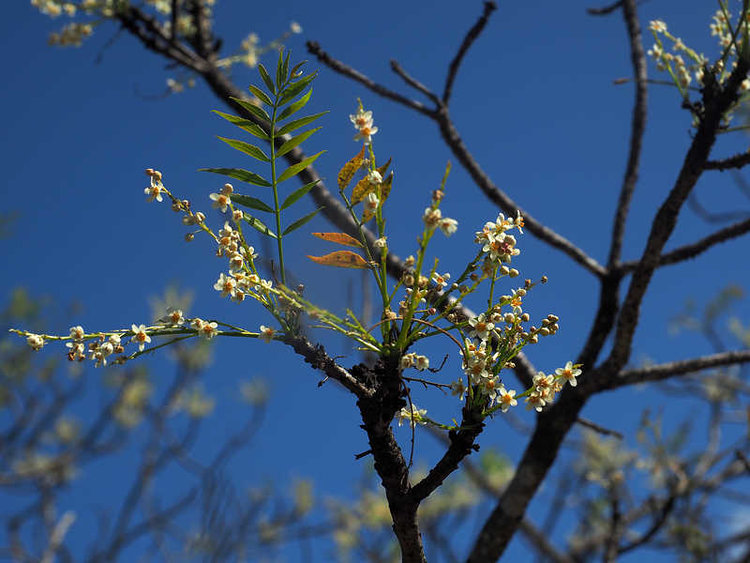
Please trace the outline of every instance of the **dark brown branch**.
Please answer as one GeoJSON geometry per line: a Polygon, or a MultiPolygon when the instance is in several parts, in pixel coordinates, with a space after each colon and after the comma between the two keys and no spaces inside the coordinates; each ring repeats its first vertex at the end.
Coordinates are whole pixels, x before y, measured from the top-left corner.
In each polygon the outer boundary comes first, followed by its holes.
{"type": "Polygon", "coordinates": [[[412,100],[377,83],[358,71],[333,58],[321,48],[318,42],[314,41],[307,41],[308,52],[315,56],[323,64],[332,70],[357,82],[373,92],[381,96],[401,104],[427,116],[433,117],[435,113],[434,109],[428,108],[420,102],[412,100]]]}
{"type": "Polygon", "coordinates": [[[300,355],[315,369],[322,371],[326,376],[339,382],[349,391],[359,398],[365,398],[373,396],[373,391],[361,382],[327,355],[322,345],[313,345],[305,338],[301,336],[299,337],[287,337],[283,339],[283,342],[289,345],[300,355]]]}
{"type": "Polygon", "coordinates": [[[462,61],[469,49],[479,36],[486,25],[491,15],[497,8],[497,4],[493,1],[485,1],[484,6],[483,13],[477,21],[468,32],[464,38],[460,47],[454,58],[450,63],[442,97],[442,103],[447,106],[449,103],[452,93],[453,85],[462,61]]]}
{"type": "Polygon", "coordinates": [[[391,68],[399,77],[403,79],[405,83],[428,97],[435,105],[436,108],[441,105],[440,99],[426,86],[407,73],[395,59],[390,60],[391,68]]]}
{"type": "Polygon", "coordinates": [[[189,10],[195,29],[195,36],[193,40],[196,51],[200,57],[210,62],[214,62],[215,54],[212,49],[212,43],[211,24],[207,16],[207,8],[203,0],[189,0],[189,10]]]}
{"type": "Polygon", "coordinates": [[[710,211],[703,205],[699,202],[695,193],[691,193],[687,201],[687,206],[704,221],[708,223],[725,223],[729,221],[746,218],[750,215],[750,211],[732,211],[716,212],[710,211]]]}
{"type": "Polygon", "coordinates": [[[622,4],[630,47],[631,59],[635,80],[635,102],[632,114],[629,153],[625,174],[619,197],[614,219],[608,264],[610,268],[619,261],[623,242],[626,221],[633,193],[637,182],[639,170],[643,136],[645,131],[647,112],[647,74],[646,55],[643,48],[641,31],[635,6],[635,0],[625,0],[622,4]]]}
{"type": "Polygon", "coordinates": [[[523,518],[527,507],[554,461],[561,444],[576,419],[586,400],[581,393],[563,393],[557,402],[540,414],[533,434],[519,463],[513,478],[506,488],[475,541],[468,562],[481,562],[496,561],[505,550],[523,518]]]}
{"type": "Polygon", "coordinates": [[[623,0],[619,0],[609,5],[599,8],[587,8],[587,14],[595,16],[600,16],[607,15],[622,7],[623,7],[624,2],[623,0]]]}
{"type": "Polygon", "coordinates": [[[614,344],[610,355],[605,364],[605,372],[615,374],[626,364],[630,356],[632,343],[639,317],[641,304],[660,259],[663,248],[675,228],[681,208],[700,177],[716,138],[724,114],[737,101],[739,86],[748,73],[749,60],[740,58],[736,67],[723,86],[718,84],[710,72],[705,72],[703,100],[703,113],[696,133],[674,186],[655,216],[640,263],[635,270],[618,319],[614,344]]]}
{"type": "Polygon", "coordinates": [[[618,431],[612,430],[597,424],[589,420],[579,416],[575,423],[577,423],[598,433],[607,436],[612,436],[622,440],[624,439],[624,435],[618,431]]]}
{"type": "Polygon", "coordinates": [[[739,169],[749,164],[750,164],[750,152],[744,152],[725,159],[712,161],[707,161],[704,165],[704,170],[717,170],[722,171],[730,169],[739,169]]]}
{"type": "MultiPolygon", "coordinates": [[[[658,263],[658,267],[677,263],[694,258],[704,252],[716,245],[741,236],[750,231],[750,218],[728,226],[700,240],[690,244],[679,247],[661,256],[658,263]]],[[[621,264],[621,271],[626,272],[634,271],[638,264],[635,260],[621,264]]]]}
{"type": "Polygon", "coordinates": [[[584,268],[599,277],[605,275],[605,269],[594,259],[573,243],[538,221],[520,206],[503,191],[499,189],[482,169],[464,143],[450,118],[446,108],[441,108],[436,117],[443,139],[456,157],[464,167],[485,196],[506,214],[512,216],[519,212],[523,215],[525,226],[527,230],[542,241],[563,252],[584,268]]]}
{"type": "Polygon", "coordinates": [[[750,350],[739,350],[705,356],[698,358],[655,365],[637,369],[630,369],[622,371],[617,378],[611,378],[606,381],[600,380],[595,386],[600,390],[613,390],[624,386],[653,381],[658,381],[681,375],[692,373],[712,368],[738,364],[750,363],[750,350]]]}
{"type": "Polygon", "coordinates": [[[474,442],[485,426],[482,421],[481,409],[471,408],[467,401],[464,406],[461,424],[462,430],[449,432],[449,446],[443,456],[420,482],[414,485],[410,493],[411,498],[418,503],[425,499],[440,486],[448,476],[458,468],[460,462],[470,454],[475,448],[474,442]]]}

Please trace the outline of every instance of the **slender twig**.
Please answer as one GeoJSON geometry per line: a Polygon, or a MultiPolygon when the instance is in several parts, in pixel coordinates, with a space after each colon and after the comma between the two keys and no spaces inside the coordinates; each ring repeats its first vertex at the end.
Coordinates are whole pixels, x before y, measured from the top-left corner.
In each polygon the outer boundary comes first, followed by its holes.
{"type": "Polygon", "coordinates": [[[441,101],[434,92],[433,92],[426,86],[407,73],[395,59],[390,60],[391,69],[404,80],[406,84],[412,87],[426,96],[434,103],[436,107],[440,106],[442,102],[441,101]]]}
{"type": "Polygon", "coordinates": [[[705,356],[688,360],[678,361],[622,371],[617,378],[612,378],[605,381],[599,381],[595,386],[600,390],[613,390],[624,386],[653,381],[658,381],[685,374],[692,373],[712,368],[731,365],[750,363],[750,350],[739,350],[705,356]]]}
{"type": "Polygon", "coordinates": [[[631,130],[629,152],[625,175],[623,181],[615,214],[608,263],[610,268],[616,264],[620,258],[625,230],[625,225],[633,193],[637,182],[642,148],[643,135],[645,131],[647,112],[647,74],[646,55],[643,49],[641,31],[635,7],[635,0],[625,0],[622,4],[624,18],[630,45],[631,63],[635,78],[635,101],[631,119],[631,130]]]}
{"type": "Polygon", "coordinates": [[[707,161],[704,165],[704,170],[717,170],[722,171],[730,169],[739,169],[749,164],[750,164],[750,152],[743,152],[728,158],[719,160],[707,161]]]}
{"type": "Polygon", "coordinates": [[[586,427],[600,434],[607,436],[612,436],[622,440],[625,436],[619,432],[602,426],[582,417],[578,417],[576,423],[586,427]]]}
{"type": "MultiPolygon", "coordinates": [[[[716,245],[741,236],[750,232],[750,219],[737,222],[711,234],[693,243],[679,247],[661,256],[657,265],[659,267],[677,263],[694,258],[716,245]]],[[[626,262],[621,265],[621,271],[626,272],[630,272],[636,269],[639,263],[635,261],[626,262]]]]}
{"type": "Polygon", "coordinates": [[[486,25],[491,15],[497,8],[497,4],[493,1],[485,1],[482,14],[477,21],[467,33],[462,42],[458,51],[450,63],[442,97],[443,104],[448,106],[452,92],[454,82],[461,64],[465,56],[469,49],[479,36],[486,25]]]}
{"type": "Polygon", "coordinates": [[[435,110],[428,108],[420,102],[408,98],[380,84],[375,82],[360,72],[349,66],[333,58],[321,48],[318,42],[309,40],[306,44],[309,52],[330,69],[359,83],[368,89],[381,96],[401,104],[420,113],[433,117],[435,110]]]}
{"type": "Polygon", "coordinates": [[[611,4],[600,8],[587,8],[587,14],[595,16],[600,16],[607,15],[622,7],[624,3],[623,0],[619,0],[611,4]]]}

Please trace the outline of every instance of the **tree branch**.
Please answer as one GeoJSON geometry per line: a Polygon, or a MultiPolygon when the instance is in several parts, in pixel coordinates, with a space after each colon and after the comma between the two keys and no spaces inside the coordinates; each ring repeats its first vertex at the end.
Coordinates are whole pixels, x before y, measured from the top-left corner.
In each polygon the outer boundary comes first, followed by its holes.
{"type": "MultiPolygon", "coordinates": [[[[716,245],[741,236],[750,231],[750,219],[746,219],[735,223],[717,231],[708,236],[693,243],[679,247],[661,256],[658,262],[657,267],[678,263],[695,257],[706,251],[716,245]]],[[[620,268],[622,272],[630,272],[636,269],[639,263],[635,261],[630,261],[622,264],[620,268]]]]}
{"type": "Polygon", "coordinates": [[[600,391],[613,390],[624,386],[653,381],[658,381],[677,376],[696,372],[711,368],[739,364],[750,363],[750,350],[739,350],[705,356],[697,358],[654,365],[642,368],[623,370],[618,377],[597,381],[595,385],[600,391]]]}
{"type": "Polygon", "coordinates": [[[722,88],[710,72],[705,72],[703,96],[703,113],[699,126],[674,186],[655,216],[645,249],[639,264],[633,274],[618,320],[614,344],[609,357],[605,363],[605,373],[617,373],[627,362],[630,356],[632,343],[639,317],[641,304],[655,270],[658,265],[663,248],[675,228],[678,216],[683,204],[700,177],[714,143],[724,114],[737,100],[739,86],[748,73],[748,60],[741,58],[722,88]]]}
{"type": "Polygon", "coordinates": [[[704,165],[704,170],[717,170],[722,171],[730,169],[739,169],[750,163],[750,152],[744,152],[725,159],[712,161],[707,161],[704,165]]]}
{"type": "Polygon", "coordinates": [[[624,18],[630,45],[631,61],[635,78],[635,101],[631,121],[631,134],[628,160],[614,219],[608,264],[610,268],[618,262],[621,252],[625,229],[625,225],[632,197],[638,177],[643,136],[645,131],[647,112],[647,73],[646,56],[643,48],[641,32],[635,5],[635,0],[625,0],[622,4],[624,18]]]}
{"type": "Polygon", "coordinates": [[[456,55],[450,63],[442,97],[442,104],[448,106],[452,93],[453,85],[462,61],[469,49],[479,36],[483,30],[492,14],[497,8],[497,4],[493,1],[485,1],[484,6],[483,13],[477,21],[467,33],[462,42],[456,55]]]}

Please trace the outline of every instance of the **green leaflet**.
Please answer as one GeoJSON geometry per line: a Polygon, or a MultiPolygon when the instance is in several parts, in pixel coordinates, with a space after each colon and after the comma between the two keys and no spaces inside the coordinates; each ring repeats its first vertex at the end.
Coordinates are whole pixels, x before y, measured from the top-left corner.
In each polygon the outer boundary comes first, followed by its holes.
{"type": "Polygon", "coordinates": [[[242,169],[236,168],[203,168],[198,170],[227,176],[241,181],[247,183],[263,187],[271,187],[272,184],[259,175],[255,173],[242,169]]]}
{"type": "Polygon", "coordinates": [[[288,133],[306,125],[326,114],[329,111],[325,111],[319,113],[308,116],[294,120],[289,122],[276,132],[275,136],[278,137],[288,133]]]}
{"type": "Polygon", "coordinates": [[[276,152],[276,156],[278,157],[282,156],[290,151],[304,141],[310,136],[322,127],[317,127],[317,128],[309,130],[291,138],[282,144],[276,152]]]}
{"type": "Polygon", "coordinates": [[[310,98],[312,93],[312,87],[302,98],[287,106],[278,117],[278,121],[282,121],[289,117],[301,109],[306,105],[310,98]]]}
{"type": "Polygon", "coordinates": [[[316,72],[301,79],[297,82],[290,85],[283,93],[279,104],[280,106],[284,105],[299,95],[316,76],[316,72]]]}
{"type": "Polygon", "coordinates": [[[272,80],[268,72],[262,63],[258,65],[258,70],[260,74],[263,81],[271,94],[276,94],[276,89],[272,80]]]}
{"type": "Polygon", "coordinates": [[[234,139],[230,139],[218,136],[219,139],[236,149],[253,157],[254,158],[263,162],[270,162],[270,158],[258,147],[246,142],[234,139]]]}
{"type": "Polygon", "coordinates": [[[276,234],[266,226],[263,222],[249,214],[243,212],[243,217],[246,222],[253,228],[262,234],[270,237],[276,239],[278,238],[276,234]]]}
{"type": "Polygon", "coordinates": [[[316,154],[312,156],[307,158],[302,161],[287,168],[281,175],[277,180],[279,184],[297,174],[305,168],[311,164],[322,154],[327,151],[321,151],[316,154]]]}
{"type": "Polygon", "coordinates": [[[216,110],[212,110],[218,115],[242,129],[263,140],[268,141],[270,138],[261,127],[249,120],[216,110]]]}
{"type": "Polygon", "coordinates": [[[271,119],[265,110],[256,105],[249,101],[236,98],[230,98],[234,101],[243,107],[247,111],[259,119],[265,121],[270,121],[271,119]]]}
{"type": "Polygon", "coordinates": [[[234,203],[252,209],[269,213],[274,213],[273,209],[262,201],[256,198],[247,195],[239,194],[231,194],[230,198],[234,203]]]}
{"type": "Polygon", "coordinates": [[[286,198],[282,204],[281,209],[283,210],[287,208],[297,201],[302,197],[307,194],[310,190],[318,184],[320,180],[314,180],[314,181],[304,185],[293,192],[286,198]]]}
{"type": "Polygon", "coordinates": [[[282,236],[286,235],[296,230],[311,220],[322,208],[322,207],[311,212],[306,215],[295,221],[291,224],[283,231],[282,236]]]}
{"type": "Polygon", "coordinates": [[[267,94],[252,84],[248,86],[249,91],[252,93],[266,105],[273,106],[273,101],[269,98],[267,94]]]}

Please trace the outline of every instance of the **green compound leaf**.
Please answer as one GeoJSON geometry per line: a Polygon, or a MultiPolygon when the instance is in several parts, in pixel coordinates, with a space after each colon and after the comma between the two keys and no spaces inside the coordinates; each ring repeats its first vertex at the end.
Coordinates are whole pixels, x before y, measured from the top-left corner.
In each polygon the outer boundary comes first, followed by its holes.
{"type": "Polygon", "coordinates": [[[322,127],[318,127],[313,129],[309,130],[289,139],[281,145],[276,153],[277,158],[278,157],[282,156],[290,151],[304,141],[314,133],[322,127]]]}
{"type": "Polygon", "coordinates": [[[244,153],[249,155],[258,160],[264,162],[270,162],[270,158],[258,147],[246,142],[234,139],[230,139],[218,136],[218,138],[232,147],[244,153]]]}
{"type": "Polygon", "coordinates": [[[231,194],[230,197],[233,203],[252,209],[269,213],[274,213],[273,209],[262,201],[256,198],[247,195],[239,194],[231,194]]]}
{"type": "Polygon", "coordinates": [[[247,111],[259,119],[269,122],[272,120],[265,110],[249,101],[236,98],[230,98],[234,101],[243,107],[247,111]]]}
{"type": "Polygon", "coordinates": [[[301,98],[284,109],[277,119],[277,123],[278,122],[282,121],[298,111],[304,107],[308,102],[311,96],[312,92],[312,87],[311,89],[301,98]]]}
{"type": "Polygon", "coordinates": [[[256,229],[260,233],[275,239],[277,238],[277,235],[264,224],[263,222],[247,213],[243,213],[243,218],[252,228],[256,229]]]}
{"type": "Polygon", "coordinates": [[[275,135],[277,137],[281,136],[304,126],[325,115],[328,111],[323,112],[319,113],[308,116],[291,121],[278,130],[275,135]]]}
{"type": "Polygon", "coordinates": [[[277,183],[280,183],[292,177],[297,174],[311,164],[322,154],[327,151],[321,151],[316,154],[312,156],[307,158],[302,161],[287,168],[278,178],[277,183]]]}
{"type": "Polygon", "coordinates": [[[202,171],[214,173],[230,177],[246,183],[263,187],[271,187],[272,184],[259,175],[255,173],[242,169],[236,168],[203,168],[198,170],[202,171]]]}
{"type": "Polygon", "coordinates": [[[281,94],[281,98],[279,102],[280,107],[284,105],[298,96],[317,75],[317,73],[313,73],[288,86],[281,94]]]}
{"type": "Polygon", "coordinates": [[[262,63],[258,65],[258,70],[260,74],[263,81],[271,94],[276,95],[276,89],[272,80],[268,72],[262,63]]]}
{"type": "Polygon", "coordinates": [[[289,207],[305,195],[314,187],[318,184],[320,180],[314,180],[314,181],[304,185],[293,192],[286,198],[282,204],[281,209],[283,210],[289,207]]]}
{"type": "Polygon", "coordinates": [[[248,86],[249,91],[262,101],[265,105],[269,106],[273,106],[273,102],[267,94],[252,84],[248,86]]]}
{"type": "Polygon", "coordinates": [[[290,224],[283,232],[282,237],[298,229],[311,220],[322,208],[322,207],[311,212],[290,224]]]}
{"type": "Polygon", "coordinates": [[[249,120],[216,110],[212,110],[218,115],[242,129],[263,140],[268,141],[270,138],[261,127],[249,120]]]}

